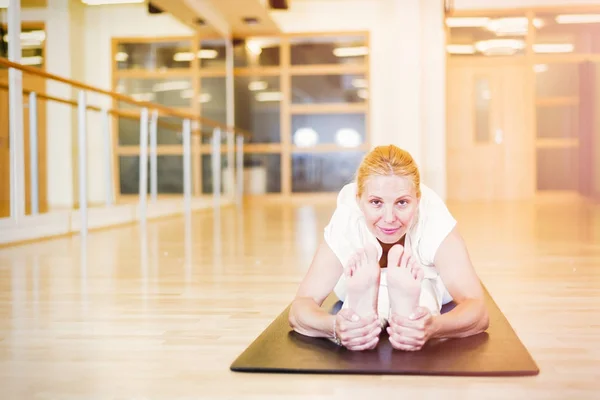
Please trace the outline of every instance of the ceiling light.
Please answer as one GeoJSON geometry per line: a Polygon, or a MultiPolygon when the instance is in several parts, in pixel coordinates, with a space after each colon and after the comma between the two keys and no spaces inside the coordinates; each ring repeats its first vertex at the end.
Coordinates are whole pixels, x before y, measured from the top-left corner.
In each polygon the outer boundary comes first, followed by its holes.
{"type": "Polygon", "coordinates": [[[511,55],[524,48],[525,44],[523,40],[511,39],[492,39],[490,40],[480,41],[475,44],[475,49],[480,52],[486,55],[511,55]]]}
{"type": "Polygon", "coordinates": [[[490,19],[486,17],[450,17],[446,19],[446,25],[451,28],[456,28],[477,27],[486,27],[490,19]]]}
{"type": "Polygon", "coordinates": [[[180,97],[183,99],[190,99],[193,97],[194,91],[193,89],[185,89],[180,92],[180,97]]]}
{"type": "Polygon", "coordinates": [[[315,146],[318,142],[319,136],[317,132],[312,128],[304,127],[299,129],[295,132],[293,140],[295,145],[302,148],[315,146]]]}
{"type": "Polygon", "coordinates": [[[268,85],[269,84],[265,81],[253,81],[249,83],[248,88],[251,91],[259,91],[267,89],[268,85]]]}
{"type": "Polygon", "coordinates": [[[144,2],[146,0],[80,0],[85,4],[91,6],[107,5],[124,4],[139,4],[144,2]]]}
{"type": "Polygon", "coordinates": [[[128,54],[124,52],[118,52],[115,56],[115,61],[120,62],[126,62],[128,59],[128,54]]]}
{"type": "MultiPolygon", "coordinates": [[[[508,18],[501,18],[490,21],[485,28],[499,36],[518,35],[524,35],[528,32],[529,21],[527,17],[512,17],[508,18]]],[[[543,26],[543,21],[537,18],[533,20],[533,25],[538,29],[543,26]]]]}
{"type": "Polygon", "coordinates": [[[198,102],[201,103],[207,103],[211,101],[212,99],[212,97],[210,93],[201,93],[198,98],[198,102]]]}
{"type": "Polygon", "coordinates": [[[354,78],[352,81],[352,86],[354,86],[356,88],[366,88],[368,87],[368,83],[366,79],[364,78],[354,78]]]}
{"type": "Polygon", "coordinates": [[[262,49],[260,45],[257,41],[250,40],[246,43],[246,47],[249,52],[254,55],[259,55],[262,53],[262,49]]]}
{"type": "Polygon", "coordinates": [[[562,24],[573,24],[596,23],[600,23],[600,14],[567,14],[565,15],[558,15],[555,19],[557,23],[562,24]]]}
{"type": "Polygon", "coordinates": [[[364,88],[357,90],[357,96],[362,99],[368,99],[368,90],[364,88]]]}
{"type": "Polygon", "coordinates": [[[538,64],[534,65],[533,69],[535,73],[542,73],[548,71],[548,65],[544,64],[538,64]]]}
{"type": "Polygon", "coordinates": [[[217,57],[218,55],[218,51],[213,49],[202,49],[198,51],[197,56],[198,58],[205,59],[213,59],[217,57]]]}
{"type": "Polygon", "coordinates": [[[357,47],[342,47],[336,48],[333,50],[333,54],[337,57],[349,57],[364,56],[368,54],[368,48],[365,46],[359,46],[357,47]]]}
{"type": "Polygon", "coordinates": [[[340,128],[336,133],[335,137],[335,141],[338,145],[342,147],[349,148],[358,147],[361,143],[361,137],[359,133],[355,129],[349,128],[340,128]]]}
{"type": "Polygon", "coordinates": [[[259,92],[261,93],[257,93],[255,97],[257,101],[262,102],[277,101],[281,101],[283,97],[281,92],[259,92]]]}
{"type": "Polygon", "coordinates": [[[573,52],[574,48],[574,44],[564,43],[545,43],[543,44],[534,44],[533,49],[535,53],[569,53],[573,52]]]}
{"type": "Polygon", "coordinates": [[[446,47],[447,52],[451,54],[462,54],[464,55],[469,54],[473,54],[475,53],[475,49],[473,45],[465,44],[448,44],[446,47]]]}
{"type": "Polygon", "coordinates": [[[177,52],[179,53],[175,53],[173,57],[173,60],[177,62],[192,61],[194,58],[194,54],[190,52],[177,52]]]}
{"type": "Polygon", "coordinates": [[[191,85],[188,81],[168,81],[166,82],[162,82],[154,84],[152,91],[155,92],[178,91],[189,89],[191,85]]]}

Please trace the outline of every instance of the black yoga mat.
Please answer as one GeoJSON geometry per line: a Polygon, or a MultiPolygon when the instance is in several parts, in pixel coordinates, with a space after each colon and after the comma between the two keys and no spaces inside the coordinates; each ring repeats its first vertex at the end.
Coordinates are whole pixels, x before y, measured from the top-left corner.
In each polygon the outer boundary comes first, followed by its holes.
{"type": "MultiPolygon", "coordinates": [[[[306,337],[291,330],[288,323],[288,306],[250,345],[233,363],[230,367],[232,371],[243,372],[354,374],[371,374],[382,375],[386,374],[468,376],[522,376],[537,375],[539,370],[535,362],[487,291],[486,296],[490,317],[490,326],[486,332],[466,338],[429,341],[419,352],[404,352],[393,349],[384,330],[376,349],[370,351],[354,352],[338,346],[327,339],[306,337]]],[[[341,304],[334,296],[330,296],[323,305],[335,313],[341,304]]],[[[455,306],[451,303],[442,308],[442,313],[450,311],[455,306]]]]}

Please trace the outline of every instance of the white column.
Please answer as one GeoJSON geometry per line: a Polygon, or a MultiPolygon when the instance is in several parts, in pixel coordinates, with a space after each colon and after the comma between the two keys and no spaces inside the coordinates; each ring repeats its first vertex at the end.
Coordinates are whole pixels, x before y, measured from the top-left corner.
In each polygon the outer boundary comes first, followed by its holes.
{"type": "MultiPolygon", "coordinates": [[[[23,113],[22,72],[18,70],[9,68],[9,129],[10,151],[9,162],[10,160],[10,203],[11,217],[18,223],[23,217],[25,213],[24,139],[23,124],[23,113]]],[[[21,4],[20,0],[10,0],[8,10],[8,56],[9,60],[17,63],[21,63],[21,44],[20,40],[21,30],[21,4]]]]}
{"type": "Polygon", "coordinates": [[[421,4],[421,45],[422,95],[421,109],[422,155],[421,170],[423,181],[441,197],[446,199],[446,64],[444,14],[443,1],[423,0],[421,4]]]}
{"type": "Polygon", "coordinates": [[[37,215],[39,211],[39,202],[38,189],[39,185],[38,170],[38,139],[37,96],[35,92],[31,92],[29,95],[29,130],[30,138],[29,142],[30,164],[30,197],[31,215],[37,215]]]}

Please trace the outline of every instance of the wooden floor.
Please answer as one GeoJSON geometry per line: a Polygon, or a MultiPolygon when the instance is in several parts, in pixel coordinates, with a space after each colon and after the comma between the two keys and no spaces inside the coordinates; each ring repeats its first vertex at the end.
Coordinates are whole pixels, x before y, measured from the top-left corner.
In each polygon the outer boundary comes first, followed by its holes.
{"type": "Polygon", "coordinates": [[[600,206],[580,201],[537,203],[451,204],[482,280],[542,370],[538,377],[514,378],[455,378],[412,376],[273,375],[232,373],[228,366],[265,327],[287,306],[308,266],[333,207],[328,204],[310,205],[250,204],[239,210],[230,207],[216,216],[209,212],[197,213],[187,223],[183,217],[149,223],[145,231],[134,225],[91,233],[84,244],[77,236],[0,249],[0,398],[4,400],[49,399],[339,399],[492,399],[599,399],[600,382],[600,206]]]}

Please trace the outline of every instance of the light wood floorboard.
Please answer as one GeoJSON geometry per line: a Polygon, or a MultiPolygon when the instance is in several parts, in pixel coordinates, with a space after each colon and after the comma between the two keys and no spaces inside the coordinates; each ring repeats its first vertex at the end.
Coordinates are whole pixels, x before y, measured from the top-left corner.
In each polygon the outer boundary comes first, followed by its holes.
{"type": "Polygon", "coordinates": [[[229,365],[290,302],[311,258],[333,209],[332,204],[296,205],[252,203],[240,209],[231,207],[214,216],[211,211],[195,213],[190,220],[180,217],[149,222],[145,231],[134,225],[90,233],[85,243],[77,236],[0,249],[0,396],[3,400],[48,399],[176,399],[409,399],[597,399],[600,388],[600,205],[583,201],[563,200],[513,203],[449,204],[465,237],[479,275],[542,370],[538,377],[512,378],[463,378],[459,377],[248,374],[229,372],[229,365]]]}

